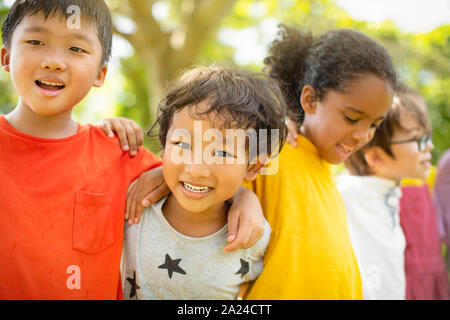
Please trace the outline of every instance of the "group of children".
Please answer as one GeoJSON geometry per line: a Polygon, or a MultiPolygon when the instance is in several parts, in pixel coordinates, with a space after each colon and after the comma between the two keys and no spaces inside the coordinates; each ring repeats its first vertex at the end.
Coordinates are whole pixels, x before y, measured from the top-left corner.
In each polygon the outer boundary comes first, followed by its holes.
{"type": "MultiPolygon", "coordinates": [[[[71,117],[72,109],[91,89],[103,85],[111,49],[112,27],[110,12],[102,0],[21,0],[14,3],[2,28],[2,68],[9,73],[20,100],[14,111],[0,118],[0,164],[3,174],[0,184],[0,298],[9,299],[293,299],[404,299],[406,290],[404,266],[405,237],[399,225],[399,182],[402,177],[424,178],[430,166],[430,127],[424,110],[409,101],[408,92],[399,90],[393,64],[387,51],[373,39],[359,32],[343,29],[330,31],[317,38],[296,28],[280,25],[279,38],[273,42],[266,59],[267,75],[213,66],[195,68],[186,72],[174,83],[158,106],[159,115],[156,123],[162,150],[161,160],[143,147],[135,155],[121,150],[118,139],[108,137],[109,129],[75,123],[71,117]],[[84,18],[78,28],[67,28],[67,6],[78,5],[84,18]],[[338,184],[330,166],[344,162],[355,176],[342,178],[338,184]],[[294,123],[295,144],[285,144],[287,132],[286,119],[294,123]],[[153,203],[143,205],[141,195],[149,193],[153,203]]],[[[107,128],[117,128],[115,119],[106,121],[107,128]]]]}
{"type": "Polygon", "coordinates": [[[426,112],[426,104],[417,93],[405,87],[399,87],[387,118],[381,125],[371,142],[348,159],[346,165],[352,175],[344,175],[340,177],[338,186],[346,205],[350,233],[362,276],[364,299],[446,299],[448,295],[447,278],[437,234],[437,225],[434,219],[434,212],[426,209],[431,201],[431,197],[426,189],[421,193],[423,200],[411,197],[409,188],[402,188],[401,183],[404,178],[426,180],[431,168],[431,151],[433,147],[431,140],[431,127],[426,112]],[[423,266],[417,266],[418,261],[423,266]]]}

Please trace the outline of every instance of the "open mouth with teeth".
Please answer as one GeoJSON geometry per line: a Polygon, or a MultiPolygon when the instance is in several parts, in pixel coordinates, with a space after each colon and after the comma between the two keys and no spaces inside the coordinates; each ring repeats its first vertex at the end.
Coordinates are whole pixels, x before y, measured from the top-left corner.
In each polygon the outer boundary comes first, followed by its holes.
{"type": "Polygon", "coordinates": [[[45,90],[52,91],[57,91],[62,89],[66,86],[64,84],[60,83],[53,82],[40,80],[36,80],[35,82],[37,86],[45,90]]]}
{"type": "Polygon", "coordinates": [[[182,186],[187,190],[192,192],[202,194],[202,193],[206,193],[212,190],[213,188],[205,186],[197,186],[190,184],[186,182],[182,182],[182,186]]]}
{"type": "Polygon", "coordinates": [[[354,148],[353,146],[343,145],[345,144],[339,143],[336,145],[341,155],[346,156],[350,155],[353,152],[354,148]]]}

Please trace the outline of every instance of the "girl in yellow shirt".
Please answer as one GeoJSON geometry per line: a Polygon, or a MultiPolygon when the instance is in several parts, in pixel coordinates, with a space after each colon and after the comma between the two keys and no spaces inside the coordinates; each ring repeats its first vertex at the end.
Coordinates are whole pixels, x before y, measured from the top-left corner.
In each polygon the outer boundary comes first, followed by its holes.
{"type": "Polygon", "coordinates": [[[288,113],[298,126],[300,134],[297,140],[297,146],[286,145],[278,157],[272,161],[272,167],[276,173],[271,175],[261,175],[252,183],[247,184],[259,197],[266,217],[272,228],[272,236],[265,256],[263,272],[247,292],[246,299],[362,299],[361,278],[348,233],[345,209],[330,168],[330,164],[338,164],[371,140],[377,126],[381,124],[391,105],[396,78],[391,58],[385,49],[374,40],[359,32],[343,29],[330,31],[316,39],[310,34],[297,29],[282,25],[279,32],[280,38],[274,41],[270,47],[269,56],[265,60],[270,76],[278,82],[288,103],[288,113]]]}

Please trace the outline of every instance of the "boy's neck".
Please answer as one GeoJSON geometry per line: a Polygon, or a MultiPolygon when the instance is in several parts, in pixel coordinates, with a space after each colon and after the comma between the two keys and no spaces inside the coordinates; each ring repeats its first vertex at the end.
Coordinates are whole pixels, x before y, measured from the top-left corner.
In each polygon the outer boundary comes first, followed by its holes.
{"type": "Polygon", "coordinates": [[[393,182],[397,185],[399,185],[401,181],[402,180],[397,178],[386,176],[388,175],[384,175],[380,173],[376,173],[372,176],[376,176],[376,177],[385,179],[389,180],[393,182]]]}
{"type": "Polygon", "coordinates": [[[218,231],[226,224],[229,207],[226,203],[220,204],[210,208],[206,211],[202,212],[192,212],[185,209],[180,205],[174,195],[170,194],[167,199],[162,208],[162,213],[171,226],[179,232],[187,236],[194,237],[204,237],[212,234],[218,231]]]}
{"type": "Polygon", "coordinates": [[[47,139],[61,139],[69,137],[77,133],[78,129],[78,125],[71,117],[71,110],[57,115],[45,116],[37,114],[30,109],[30,108],[19,102],[18,106],[11,112],[5,116],[10,125],[22,132],[35,137],[47,139]]]}

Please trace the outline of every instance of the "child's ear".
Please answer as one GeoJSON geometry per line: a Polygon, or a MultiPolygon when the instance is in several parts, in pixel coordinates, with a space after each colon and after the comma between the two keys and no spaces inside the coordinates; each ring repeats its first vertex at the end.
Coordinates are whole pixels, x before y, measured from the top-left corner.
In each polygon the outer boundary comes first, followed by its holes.
{"type": "Polygon", "coordinates": [[[247,170],[247,172],[245,176],[245,180],[250,181],[254,180],[260,172],[263,167],[267,165],[269,161],[269,157],[267,156],[261,156],[261,154],[258,158],[257,163],[255,164],[250,164],[247,170]]]}
{"type": "Polygon", "coordinates": [[[106,75],[108,70],[108,66],[105,64],[99,71],[95,80],[93,84],[94,87],[101,87],[103,84],[106,78],[106,75]]]}
{"type": "Polygon", "coordinates": [[[316,110],[316,93],[314,88],[310,85],[307,85],[303,87],[302,92],[300,98],[300,102],[302,107],[305,112],[306,113],[310,114],[314,114],[316,110]]]}
{"type": "Polygon", "coordinates": [[[385,163],[384,162],[384,161],[386,154],[384,150],[377,146],[374,146],[369,148],[365,151],[364,156],[365,160],[369,166],[369,167],[374,168],[378,168],[385,163]]]}
{"type": "Polygon", "coordinates": [[[10,54],[8,50],[7,50],[5,46],[2,46],[1,51],[1,59],[2,69],[7,72],[10,72],[10,54]]]}

